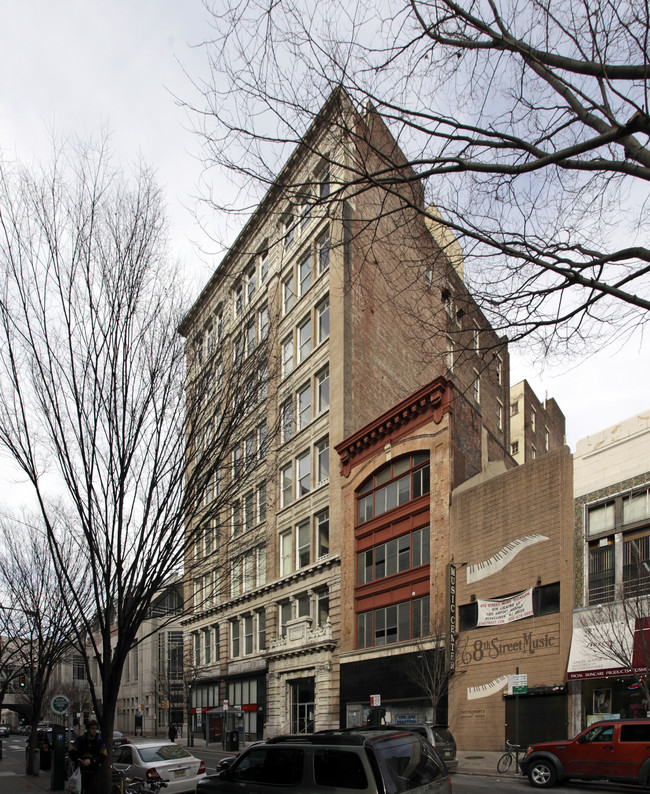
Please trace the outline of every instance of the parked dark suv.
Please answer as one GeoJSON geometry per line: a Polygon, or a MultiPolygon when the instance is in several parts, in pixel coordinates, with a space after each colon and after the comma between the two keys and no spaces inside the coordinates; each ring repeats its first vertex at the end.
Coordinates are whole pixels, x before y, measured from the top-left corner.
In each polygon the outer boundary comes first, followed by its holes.
{"type": "MultiPolygon", "coordinates": [[[[403,732],[408,731],[417,733],[425,738],[434,747],[451,773],[456,772],[458,767],[457,748],[455,740],[450,730],[447,726],[420,723],[404,725],[392,724],[391,723],[371,728],[375,730],[383,730],[403,732]]],[[[347,731],[354,731],[369,730],[368,727],[343,729],[347,731]]]]}
{"type": "Polygon", "coordinates": [[[569,779],[595,780],[604,779],[621,783],[634,783],[650,787],[650,719],[632,719],[628,720],[605,720],[591,725],[572,740],[532,744],[521,762],[522,773],[528,776],[529,781],[534,787],[546,788],[569,779]]]}
{"type": "Polygon", "coordinates": [[[268,794],[282,794],[293,790],[302,794],[339,794],[362,791],[366,794],[399,794],[404,791],[419,794],[452,794],[449,773],[430,744],[417,734],[409,732],[368,731],[337,731],[276,737],[251,746],[242,752],[229,767],[198,782],[195,794],[241,794],[260,791],[260,783],[268,794]]]}

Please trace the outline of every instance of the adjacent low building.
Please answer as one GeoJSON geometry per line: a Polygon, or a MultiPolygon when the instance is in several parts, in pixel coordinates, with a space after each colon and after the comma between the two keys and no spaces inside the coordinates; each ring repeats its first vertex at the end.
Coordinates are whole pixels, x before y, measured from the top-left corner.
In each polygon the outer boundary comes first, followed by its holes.
{"type": "Polygon", "coordinates": [[[649,410],[592,434],[578,442],[575,454],[574,558],[575,562],[573,635],[567,673],[571,695],[570,732],[575,732],[606,715],[625,716],[645,716],[650,709],[646,682],[650,659],[647,631],[650,618],[650,414],[649,410]]]}

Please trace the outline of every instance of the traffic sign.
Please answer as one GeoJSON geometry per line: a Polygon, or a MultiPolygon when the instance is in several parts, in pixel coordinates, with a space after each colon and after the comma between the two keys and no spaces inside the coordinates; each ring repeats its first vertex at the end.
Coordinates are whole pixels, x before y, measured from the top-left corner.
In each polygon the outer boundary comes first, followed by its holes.
{"type": "Polygon", "coordinates": [[[53,711],[57,714],[61,715],[66,714],[69,708],[69,700],[64,694],[60,694],[53,697],[51,703],[51,707],[53,711]]]}

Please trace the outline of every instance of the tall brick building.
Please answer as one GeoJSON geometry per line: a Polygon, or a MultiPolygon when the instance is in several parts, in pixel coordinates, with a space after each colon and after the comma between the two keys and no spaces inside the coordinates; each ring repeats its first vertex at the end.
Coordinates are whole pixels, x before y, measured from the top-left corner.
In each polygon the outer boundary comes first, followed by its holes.
{"type": "MultiPolygon", "coordinates": [[[[219,539],[200,546],[204,564],[188,583],[195,607],[184,623],[194,669],[192,730],[217,739],[223,730],[222,700],[241,712],[243,731],[250,738],[283,732],[326,728],[340,725],[340,653],[352,665],[357,651],[390,655],[392,643],[413,642],[428,633],[441,596],[439,575],[447,561],[448,490],[493,465],[513,466],[508,450],[509,362],[506,341],[492,333],[464,286],[460,248],[434,220],[427,224],[413,206],[423,207],[422,187],[409,171],[404,177],[402,154],[379,116],[370,107],[359,113],[344,93],[334,92],[180,326],[188,346],[188,382],[212,382],[218,350],[234,350],[243,358],[263,341],[268,347],[265,383],[243,421],[225,478],[239,475],[242,459],[250,462],[240,496],[218,517],[219,539]],[[410,537],[410,555],[415,554],[413,532],[419,531],[421,567],[412,555],[407,567],[418,568],[418,588],[385,594],[377,573],[371,573],[362,598],[356,596],[349,566],[342,577],[342,558],[351,563],[356,546],[350,478],[343,474],[333,447],[346,441],[344,453],[354,464],[354,484],[371,474],[351,445],[370,450],[381,470],[374,473],[366,503],[369,526],[378,527],[375,540],[365,534],[362,547],[377,560],[377,543],[398,529],[387,529],[374,500],[384,496],[386,512],[408,501],[423,509],[410,537]],[[453,441],[438,442],[438,430],[389,454],[382,433],[358,431],[397,407],[409,417],[419,413],[409,402],[430,381],[455,405],[453,441]],[[392,168],[399,179],[387,189],[364,175],[392,168]],[[351,606],[365,618],[352,618],[351,606]]],[[[435,412],[425,423],[448,420],[435,412]]],[[[229,354],[217,366],[228,368],[229,354]]]]}

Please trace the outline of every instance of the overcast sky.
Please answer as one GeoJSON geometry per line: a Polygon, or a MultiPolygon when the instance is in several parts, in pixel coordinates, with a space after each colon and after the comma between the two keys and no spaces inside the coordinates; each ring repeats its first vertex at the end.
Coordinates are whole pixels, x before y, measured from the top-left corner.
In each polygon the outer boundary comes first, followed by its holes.
{"type": "MultiPolygon", "coordinates": [[[[199,145],[183,109],[176,105],[173,96],[189,97],[192,91],[180,64],[193,76],[200,77],[205,64],[203,52],[194,46],[209,34],[202,0],[111,0],[101,3],[90,0],[0,0],[0,70],[2,91],[0,105],[0,149],[4,158],[47,160],[53,131],[59,136],[77,134],[84,138],[108,128],[115,153],[125,165],[141,156],[158,170],[159,181],[166,191],[172,225],[173,248],[196,292],[205,284],[219,258],[197,253],[192,241],[206,243],[189,210],[202,169],[196,158],[199,145]]],[[[576,440],[650,408],[650,345],[640,335],[626,343],[597,352],[588,358],[569,362],[527,361],[512,350],[511,384],[526,378],[541,399],[554,396],[567,417],[567,441],[574,452],[576,440]]],[[[214,216],[214,225],[224,221],[214,216]]]]}

